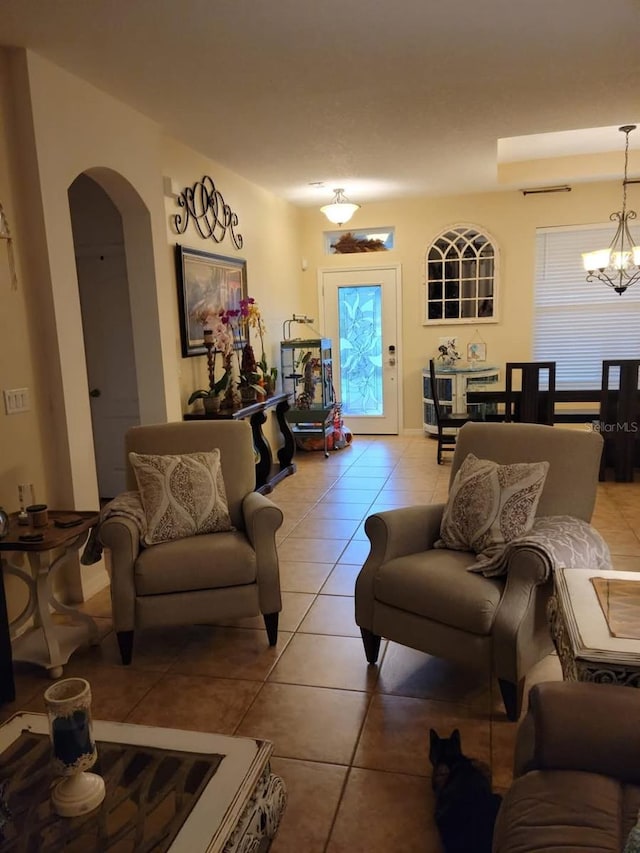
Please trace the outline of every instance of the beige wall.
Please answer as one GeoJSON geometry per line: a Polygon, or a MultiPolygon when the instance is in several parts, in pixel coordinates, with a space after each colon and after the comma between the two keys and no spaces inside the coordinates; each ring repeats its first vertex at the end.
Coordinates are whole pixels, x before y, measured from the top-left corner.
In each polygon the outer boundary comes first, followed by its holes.
{"type": "MultiPolygon", "coordinates": [[[[89,509],[98,507],[98,500],[80,308],[67,190],[77,175],[86,172],[103,186],[123,215],[142,420],[146,422],[181,419],[189,393],[207,378],[203,359],[181,359],[173,246],[176,242],[221,254],[235,255],[228,238],[218,247],[195,236],[191,229],[179,238],[168,228],[168,216],[176,211],[174,200],[163,198],[163,175],[170,175],[181,188],[210,173],[239,217],[248,265],[249,293],[259,300],[268,326],[268,359],[277,365],[282,321],[298,306],[299,213],[297,209],[171,140],[166,140],[156,123],[30,51],[0,51],[0,196],[14,233],[20,287],[12,292],[0,242],[0,291],[2,298],[0,373],[3,388],[29,387],[32,394],[32,412],[8,417],[0,409],[0,504],[10,511],[17,509],[17,483],[34,481],[37,498],[53,505],[89,509]]],[[[67,576],[69,596],[78,599],[107,579],[98,567],[88,567],[67,576]]],[[[20,603],[19,593],[9,588],[9,609],[14,614],[20,603]]]]}
{"type": "MultiPolygon", "coordinates": [[[[529,360],[532,353],[532,333],[535,232],[537,227],[606,223],[610,212],[618,210],[621,204],[621,181],[575,185],[571,192],[522,196],[522,192],[510,191],[471,195],[399,200],[390,203],[364,204],[349,223],[355,229],[394,226],[396,249],[385,253],[326,255],[323,248],[323,231],[335,230],[318,210],[306,210],[304,221],[303,252],[309,260],[305,291],[308,301],[306,307],[312,315],[318,310],[316,270],[320,268],[335,269],[391,263],[402,264],[403,299],[402,314],[403,335],[402,346],[404,410],[400,418],[406,430],[420,430],[422,422],[421,391],[421,369],[436,352],[439,337],[455,336],[465,352],[467,343],[476,337],[476,327],[487,344],[487,363],[503,366],[506,361],[529,360]],[[424,309],[425,254],[430,242],[446,227],[460,223],[480,226],[494,237],[500,251],[499,292],[500,302],[498,323],[423,325],[424,309]]],[[[640,187],[630,186],[629,200],[631,208],[640,204],[640,187]]]]}
{"type": "MultiPolygon", "coordinates": [[[[173,227],[173,216],[181,210],[173,197],[165,197],[166,245],[166,261],[173,271],[175,244],[220,255],[246,259],[248,292],[258,303],[266,326],[265,349],[269,366],[280,366],[279,346],[284,319],[301,310],[303,298],[300,265],[300,228],[301,212],[292,205],[270,194],[236,174],[197,154],[176,140],[166,138],[163,142],[163,175],[171,180],[174,191],[180,192],[206,175],[211,177],[227,203],[238,216],[239,224],[234,230],[243,236],[243,248],[236,249],[229,234],[221,244],[201,238],[191,223],[184,234],[177,234],[173,227]]],[[[174,334],[173,351],[179,367],[182,411],[195,411],[200,408],[198,403],[190,409],[186,404],[192,390],[209,387],[205,356],[181,358],[177,293],[177,284],[172,307],[174,334]]],[[[272,418],[265,427],[266,436],[274,440],[278,437],[270,428],[272,418]]],[[[258,340],[251,338],[259,359],[258,340]]]]}
{"type": "MultiPolygon", "coordinates": [[[[525,197],[515,192],[365,204],[352,220],[355,228],[394,224],[397,249],[383,255],[325,256],[321,237],[329,225],[316,208],[301,211],[171,139],[146,117],[31,52],[1,50],[0,55],[0,197],[14,235],[19,286],[12,291],[4,243],[0,241],[0,388],[28,387],[32,393],[32,411],[8,417],[0,407],[0,505],[16,510],[18,482],[34,481],[38,500],[84,508],[98,506],[78,292],[66,188],[85,170],[106,188],[123,214],[128,243],[141,249],[128,255],[137,367],[145,421],[181,418],[191,391],[207,383],[204,358],[181,359],[174,257],[174,243],[226,255],[237,255],[247,260],[249,293],[258,300],[267,324],[267,358],[278,366],[282,321],[296,311],[318,316],[317,269],[396,263],[403,267],[403,428],[421,429],[420,372],[442,335],[455,335],[463,346],[474,335],[475,325],[423,326],[424,255],[429,242],[448,225],[472,222],[490,231],[501,250],[499,323],[481,326],[491,363],[530,358],[535,227],[603,222],[620,204],[620,182],[576,185],[571,193],[525,197]],[[176,190],[192,184],[209,173],[238,217],[245,247],[237,251],[228,239],[219,245],[201,239],[191,228],[181,237],[172,232],[169,219],[177,209],[173,198],[163,197],[163,176],[170,177],[176,190]],[[306,272],[300,267],[303,256],[309,261],[306,272]]],[[[638,206],[640,190],[632,185],[629,206],[638,206]]]]}

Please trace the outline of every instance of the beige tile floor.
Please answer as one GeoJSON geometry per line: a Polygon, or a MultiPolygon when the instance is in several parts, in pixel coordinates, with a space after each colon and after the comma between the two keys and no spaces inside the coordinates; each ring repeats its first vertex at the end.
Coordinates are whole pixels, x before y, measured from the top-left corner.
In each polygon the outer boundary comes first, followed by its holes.
{"type": "MultiPolygon", "coordinates": [[[[434,825],[427,742],[430,726],[445,734],[459,727],[465,752],[491,764],[495,786],[502,790],[510,784],[515,725],[507,721],[489,672],[468,671],[393,643],[383,643],[378,668],[367,666],[353,615],[354,579],[368,550],[362,522],[370,512],[417,502],[439,502],[446,498],[450,465],[435,465],[435,442],[421,437],[355,437],[353,445],[324,459],[321,453],[298,453],[298,473],[279,484],[271,496],[286,514],[279,536],[283,600],[278,647],[269,649],[260,617],[216,626],[143,632],[137,639],[132,666],[121,667],[111,626],[108,590],[84,606],[98,618],[104,638],[99,647],[76,651],[64,673],[86,676],[93,686],[95,717],[264,738],[274,743],[273,769],[285,779],[290,801],[271,853],[383,853],[441,850],[434,825]]],[[[611,546],[615,568],[640,569],[640,484],[600,483],[594,522],[611,546]]],[[[3,718],[19,709],[43,711],[42,693],[48,683],[41,669],[17,668],[17,701],[0,709],[3,718]]],[[[557,660],[540,664],[541,677],[557,677],[557,660]]]]}

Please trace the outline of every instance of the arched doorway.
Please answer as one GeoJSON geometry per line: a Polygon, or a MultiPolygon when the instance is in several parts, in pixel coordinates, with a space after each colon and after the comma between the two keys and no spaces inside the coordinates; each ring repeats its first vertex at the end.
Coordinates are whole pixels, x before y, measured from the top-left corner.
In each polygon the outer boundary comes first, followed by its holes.
{"type": "Polygon", "coordinates": [[[70,186],[68,192],[80,299],[98,490],[102,502],[125,490],[124,433],[130,426],[140,423],[140,418],[124,230],[120,212],[105,190],[87,174],[81,174],[70,186]]]}

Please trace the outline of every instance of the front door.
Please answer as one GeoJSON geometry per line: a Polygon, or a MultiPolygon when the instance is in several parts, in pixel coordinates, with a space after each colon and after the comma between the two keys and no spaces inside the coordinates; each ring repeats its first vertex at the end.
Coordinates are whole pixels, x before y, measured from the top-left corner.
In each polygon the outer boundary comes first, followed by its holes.
{"type": "Polygon", "coordinates": [[[400,274],[398,265],[380,268],[320,271],[321,299],[324,334],[332,340],[333,369],[336,398],[342,405],[342,412],[345,424],[354,434],[397,434],[399,421],[398,344],[400,337],[398,321],[400,274]]]}

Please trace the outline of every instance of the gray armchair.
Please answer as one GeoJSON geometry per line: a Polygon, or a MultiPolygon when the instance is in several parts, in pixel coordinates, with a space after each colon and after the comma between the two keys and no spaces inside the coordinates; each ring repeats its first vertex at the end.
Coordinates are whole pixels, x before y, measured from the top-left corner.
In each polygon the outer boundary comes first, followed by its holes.
{"type": "Polygon", "coordinates": [[[135,630],[155,626],[200,624],[263,614],[270,646],[277,643],[278,616],[281,606],[278,560],[275,535],[283,520],[282,511],[266,497],[255,491],[255,459],[251,428],[247,422],[212,420],[133,427],[125,433],[128,489],[137,490],[136,478],[128,459],[129,452],[158,455],[191,453],[219,448],[230,517],[235,531],[203,534],[147,546],[141,544],[139,527],[129,518],[117,515],[108,516],[100,526],[99,539],[111,552],[111,591],[113,618],[123,663],[130,664],[135,630]]]}
{"type": "MultiPolygon", "coordinates": [[[[370,515],[364,527],[371,544],[370,553],[357,579],[355,591],[355,619],[361,630],[367,660],[373,665],[377,660],[381,637],[433,655],[472,665],[489,662],[499,681],[508,719],[518,719],[524,678],[528,669],[553,648],[546,617],[546,605],[553,585],[547,567],[537,552],[524,546],[513,549],[505,576],[488,578],[466,570],[475,560],[475,553],[432,548],[439,535],[444,505],[425,505],[397,509],[370,515]]],[[[571,516],[589,523],[595,502],[602,443],[600,434],[532,424],[470,423],[460,429],[452,464],[450,483],[468,453],[501,463],[548,461],[550,466],[537,509],[537,516],[571,516]]]]}

